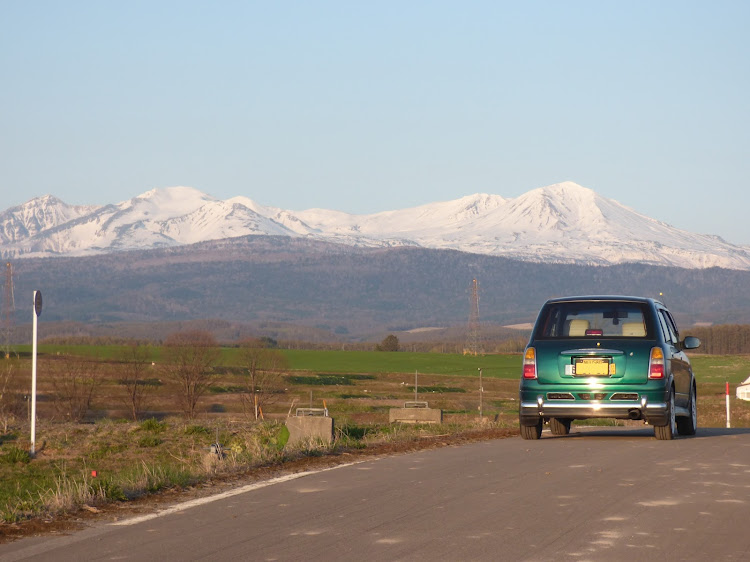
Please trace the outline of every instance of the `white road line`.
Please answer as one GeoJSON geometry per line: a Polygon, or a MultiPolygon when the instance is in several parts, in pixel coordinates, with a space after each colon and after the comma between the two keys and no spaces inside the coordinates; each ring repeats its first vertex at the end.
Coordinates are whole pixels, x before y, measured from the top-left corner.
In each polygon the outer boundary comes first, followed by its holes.
{"type": "MultiPolygon", "coordinates": [[[[150,520],[176,513],[199,506],[276,484],[285,482],[308,476],[359,464],[367,461],[363,460],[344,464],[322,469],[291,474],[274,478],[269,480],[255,483],[207,497],[192,500],[149,514],[111,523],[112,526],[126,526],[135,525],[150,520]]],[[[370,461],[376,459],[367,459],[370,461]]]]}

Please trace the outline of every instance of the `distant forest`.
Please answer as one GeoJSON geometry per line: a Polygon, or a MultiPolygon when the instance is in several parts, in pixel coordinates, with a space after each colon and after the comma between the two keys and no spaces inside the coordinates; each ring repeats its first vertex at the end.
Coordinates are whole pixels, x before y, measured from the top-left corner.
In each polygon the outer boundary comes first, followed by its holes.
{"type": "Polygon", "coordinates": [[[693,327],[683,331],[683,333],[701,338],[701,346],[696,352],[701,353],[721,355],[738,354],[750,354],[750,325],[744,324],[742,325],[719,325],[708,327],[693,327]]]}
{"type": "Polygon", "coordinates": [[[379,341],[390,332],[411,333],[410,340],[439,341],[440,333],[419,332],[424,329],[459,329],[467,324],[470,307],[470,287],[474,277],[479,280],[480,321],[494,327],[532,323],[542,303],[549,297],[580,294],[626,294],[662,298],[676,317],[682,333],[694,333],[713,349],[747,353],[745,329],[724,329],[723,324],[750,324],[750,272],[714,268],[693,270],[636,264],[597,266],[534,263],[452,251],[409,247],[387,248],[355,248],[317,241],[280,237],[252,236],[167,249],[127,252],[80,258],[21,259],[13,261],[17,327],[30,324],[32,291],[38,288],[44,295],[44,307],[40,322],[40,335],[55,324],[61,333],[86,335],[95,327],[99,333],[136,337],[144,326],[161,326],[155,333],[193,322],[215,322],[229,340],[245,335],[266,334],[281,340],[331,342],[379,341]],[[716,328],[689,328],[694,325],[715,324],[716,328]]]}

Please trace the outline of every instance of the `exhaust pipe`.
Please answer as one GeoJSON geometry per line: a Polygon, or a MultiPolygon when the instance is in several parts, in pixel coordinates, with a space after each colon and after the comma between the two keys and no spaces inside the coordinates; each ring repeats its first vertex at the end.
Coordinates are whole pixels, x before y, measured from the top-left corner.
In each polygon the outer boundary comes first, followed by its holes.
{"type": "Polygon", "coordinates": [[[628,415],[631,420],[637,420],[642,418],[641,410],[635,408],[628,410],[628,415]]]}

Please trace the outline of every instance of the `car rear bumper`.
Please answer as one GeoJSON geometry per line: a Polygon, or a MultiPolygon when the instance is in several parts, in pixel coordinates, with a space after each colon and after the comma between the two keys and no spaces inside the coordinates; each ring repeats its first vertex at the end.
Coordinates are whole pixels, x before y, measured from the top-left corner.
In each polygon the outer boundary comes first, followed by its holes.
{"type": "Polygon", "coordinates": [[[668,417],[668,405],[664,402],[650,402],[646,396],[641,396],[639,401],[583,401],[545,400],[544,396],[539,394],[535,402],[521,401],[519,416],[522,424],[530,426],[538,423],[539,418],[585,419],[590,418],[641,419],[653,425],[666,425],[668,417]]]}

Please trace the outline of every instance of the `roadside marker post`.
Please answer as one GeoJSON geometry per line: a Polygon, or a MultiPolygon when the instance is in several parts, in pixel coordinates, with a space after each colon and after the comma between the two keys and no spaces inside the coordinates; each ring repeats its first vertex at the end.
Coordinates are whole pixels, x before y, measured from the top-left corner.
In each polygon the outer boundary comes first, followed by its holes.
{"type": "Polygon", "coordinates": [[[33,296],[34,303],[33,318],[32,367],[31,409],[31,427],[30,454],[31,458],[35,456],[36,409],[37,366],[37,324],[38,317],[41,313],[42,309],[42,295],[40,291],[34,291],[33,296]]]}
{"type": "Polygon", "coordinates": [[[731,427],[730,422],[730,393],[729,384],[727,380],[726,385],[726,427],[729,428],[731,427]]]}
{"type": "Polygon", "coordinates": [[[480,391],[479,398],[480,398],[479,403],[479,412],[480,422],[483,421],[483,395],[484,389],[483,391],[482,376],[482,368],[478,368],[479,374],[479,393],[480,391]]]}

